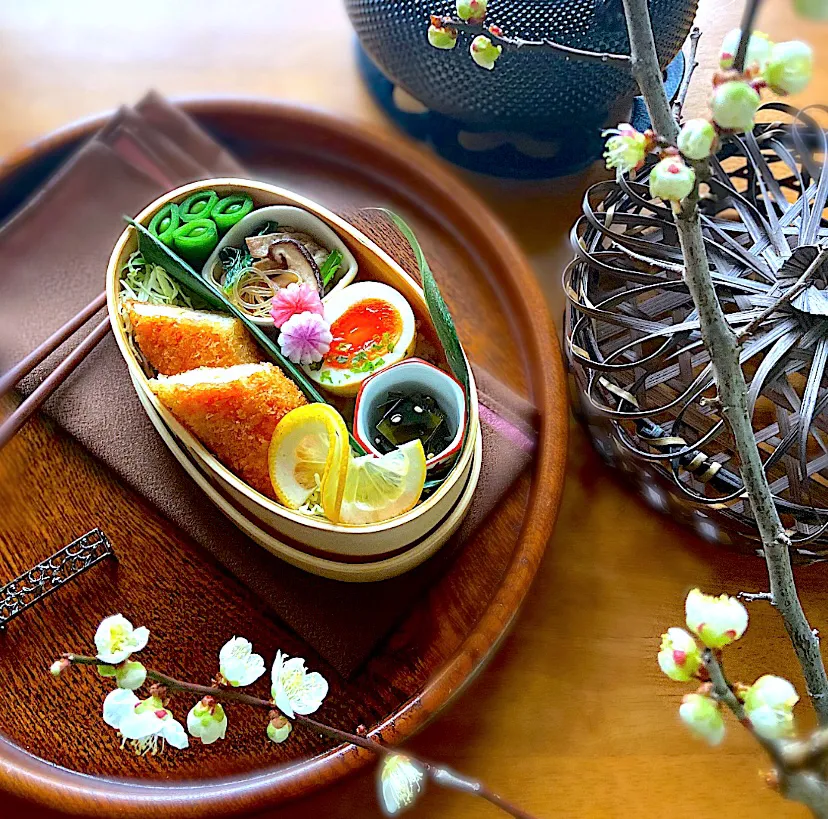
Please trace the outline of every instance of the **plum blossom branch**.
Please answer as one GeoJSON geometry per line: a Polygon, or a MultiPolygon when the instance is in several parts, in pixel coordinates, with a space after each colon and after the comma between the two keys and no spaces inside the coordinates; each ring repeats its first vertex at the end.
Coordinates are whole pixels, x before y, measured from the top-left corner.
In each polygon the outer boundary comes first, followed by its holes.
{"type": "MultiPolygon", "coordinates": [[[[532,815],[514,805],[479,781],[456,772],[447,767],[385,746],[368,736],[362,726],[354,733],[334,727],[295,710],[290,717],[296,724],[341,743],[357,746],[373,753],[384,760],[382,779],[391,770],[391,777],[417,788],[409,794],[412,801],[420,790],[418,776],[424,776],[440,786],[482,798],[516,819],[535,819],[532,815]],[[412,778],[410,782],[405,780],[406,775],[412,778]]],[[[178,679],[153,669],[145,668],[145,678],[168,692],[179,692],[218,702],[236,703],[260,709],[279,719],[279,698],[263,699],[222,685],[206,686],[178,679]]],[[[101,666],[101,658],[66,652],[53,667],[53,673],[59,674],[67,665],[90,666],[101,666]]],[[[388,799],[400,798],[386,783],[384,796],[388,799]]],[[[396,803],[400,807],[407,807],[409,803],[396,803]]]]}
{"type": "Polygon", "coordinates": [[[459,17],[434,15],[431,19],[434,26],[456,32],[473,35],[485,35],[496,45],[500,46],[505,50],[542,50],[567,60],[607,64],[625,67],[630,66],[631,60],[628,55],[606,52],[598,52],[580,49],[559,43],[550,38],[528,39],[506,35],[496,26],[487,26],[481,21],[463,20],[459,17]]]}
{"type": "Polygon", "coordinates": [[[727,681],[720,663],[711,649],[707,647],[702,654],[703,664],[709,676],[712,687],[712,692],[717,700],[727,706],[739,722],[751,733],[777,766],[784,767],[784,762],[780,746],[778,741],[763,736],[756,731],[746,711],[743,703],[735,694],[731,686],[727,681]]]}
{"type": "Polygon", "coordinates": [[[739,342],[743,341],[753,334],[758,328],[762,326],[766,319],[782,307],[790,303],[807,288],[815,272],[828,257],[828,248],[823,247],[812,262],[805,270],[796,282],[786,290],[770,305],[748,324],[738,332],[737,338],[739,342]]]}
{"type": "Polygon", "coordinates": [[[698,43],[701,37],[701,31],[698,26],[694,26],[689,36],[690,45],[686,56],[687,66],[673,104],[672,109],[673,116],[677,122],[681,122],[681,116],[692,79],[699,64],[697,58],[698,43]]]}
{"type": "MultiPolygon", "coordinates": [[[[780,520],[756,442],[747,400],[748,391],[740,362],[738,339],[727,321],[717,297],[705,249],[698,206],[699,194],[697,173],[693,173],[693,184],[673,199],[674,221],[685,263],[685,280],[699,314],[701,332],[715,370],[724,415],[729,424],[740,460],[740,471],[763,544],[773,600],[782,617],[800,663],[811,699],[821,724],[828,724],[828,681],[817,638],[805,615],[797,595],[789,554],[790,541],[780,520]]],[[[667,98],[660,78],[647,0],[623,0],[633,60],[633,69],[657,132],[672,142],[678,128],[670,113],[667,98]]],[[[719,127],[745,130],[751,126],[760,97],[746,82],[728,81],[718,87],[712,103],[719,127]]],[[[695,172],[709,173],[709,160],[701,157],[692,164],[695,172]]]]}
{"type": "Polygon", "coordinates": [[[760,4],[760,0],[748,0],[745,6],[740,26],[741,33],[737,50],[734,60],[734,68],[738,71],[744,70],[751,35],[754,29],[754,25],[760,4]]]}

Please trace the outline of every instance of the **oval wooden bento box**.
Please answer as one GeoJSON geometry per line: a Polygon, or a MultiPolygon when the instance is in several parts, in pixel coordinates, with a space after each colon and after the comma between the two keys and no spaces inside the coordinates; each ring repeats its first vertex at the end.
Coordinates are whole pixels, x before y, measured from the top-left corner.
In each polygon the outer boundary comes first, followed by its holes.
{"type": "MultiPolygon", "coordinates": [[[[392,576],[424,560],[445,542],[458,525],[471,500],[479,471],[479,457],[482,446],[479,433],[478,402],[473,376],[471,380],[468,427],[465,444],[446,480],[429,498],[404,515],[375,525],[347,526],[304,515],[288,509],[253,489],[226,467],[160,403],[151,388],[120,307],[120,277],[126,261],[137,248],[137,230],[127,227],[112,251],[106,274],[107,305],[115,337],[139,397],[166,444],[189,474],[205,489],[199,477],[206,479],[235,511],[236,515],[217,499],[215,491],[206,493],[232,521],[262,546],[301,568],[338,579],[377,580],[392,576]],[[416,547],[418,559],[390,564],[386,560],[416,547]],[[339,564],[367,562],[374,564],[363,571],[339,570],[339,564]],[[181,459],[176,443],[184,447],[190,459],[181,459]],[[169,434],[164,434],[158,423],[159,419],[169,434]],[[302,559],[303,553],[320,560],[302,559]]],[[[413,308],[420,329],[434,333],[422,289],[386,252],[342,218],[306,198],[273,185],[248,180],[223,178],[204,180],[179,187],[149,204],[135,219],[147,227],[155,214],[170,202],[179,203],[198,190],[215,190],[220,197],[240,190],[252,196],[256,208],[272,205],[290,205],[308,211],[323,221],[339,236],[358,263],[358,281],[374,280],[388,284],[401,293],[413,308]]]]}
{"type": "MultiPolygon", "coordinates": [[[[435,559],[442,562],[419,600],[351,676],[343,678],[245,586],[69,437],[36,420],[5,451],[27,467],[20,491],[26,497],[10,519],[0,515],[0,553],[10,573],[22,571],[96,524],[113,537],[119,563],[97,566],[15,620],[3,637],[0,670],[8,696],[0,698],[0,792],[8,815],[42,815],[43,808],[104,819],[203,819],[274,808],[286,819],[336,812],[340,791],[291,807],[284,802],[311,794],[376,761],[370,753],[300,731],[281,747],[267,743],[254,716],[234,708],[232,738],[212,746],[145,760],[119,751],[117,740],[99,716],[105,684],[92,673],[71,676],[71,696],[44,671],[57,651],[88,649],[101,616],[119,610],[151,628],[151,663],[171,674],[207,680],[214,671],[216,640],[240,633],[270,658],[277,647],[304,658],[331,681],[331,693],[319,716],[342,727],[364,722],[371,735],[390,745],[404,742],[444,709],[488,661],[515,618],[533,580],[557,516],[564,479],[569,406],[562,365],[545,301],[526,257],[477,195],[425,152],[372,128],[303,108],[263,101],[208,99],[183,102],[184,110],[241,158],[258,179],[269,179],[321,202],[353,222],[385,248],[405,256],[391,235],[358,218],[360,209],[381,204],[401,213],[420,235],[472,360],[537,406],[537,448],[531,466],[450,559],[445,549],[435,559]],[[54,706],[72,704],[56,718],[54,706]]],[[[68,127],[0,163],[0,221],[8,217],[57,167],[107,121],[110,114],[68,127]]],[[[372,787],[367,777],[347,792],[362,801],[352,815],[375,815],[372,787]]],[[[469,758],[474,742],[462,731],[444,735],[454,759],[469,758]]],[[[488,783],[519,801],[505,768],[502,779],[488,783]]],[[[366,607],[382,585],[364,587],[366,607]]],[[[493,670],[492,690],[503,684],[493,670]]],[[[264,562],[271,557],[251,543],[264,562]]]]}

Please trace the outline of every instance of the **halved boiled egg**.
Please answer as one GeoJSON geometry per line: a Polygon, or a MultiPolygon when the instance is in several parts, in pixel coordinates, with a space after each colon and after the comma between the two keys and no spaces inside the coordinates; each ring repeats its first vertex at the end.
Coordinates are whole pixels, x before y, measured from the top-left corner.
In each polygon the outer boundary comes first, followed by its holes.
{"type": "Polygon", "coordinates": [[[350,285],[333,294],[324,302],[325,318],[330,322],[333,339],[329,350],[320,363],[302,366],[310,378],[327,391],[351,397],[357,393],[362,382],[372,374],[411,355],[416,344],[416,324],[414,314],[406,299],[396,289],[382,283],[366,281],[350,285]]]}

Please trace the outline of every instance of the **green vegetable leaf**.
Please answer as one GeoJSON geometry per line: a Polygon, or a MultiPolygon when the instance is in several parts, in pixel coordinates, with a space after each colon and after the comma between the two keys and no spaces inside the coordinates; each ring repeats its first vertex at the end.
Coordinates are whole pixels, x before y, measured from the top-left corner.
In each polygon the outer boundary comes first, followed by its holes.
{"type": "MultiPolygon", "coordinates": [[[[310,402],[319,403],[327,403],[304,373],[284,356],[276,343],[242,311],[221,293],[208,285],[192,268],[145,228],[132,219],[125,217],[126,222],[137,230],[139,249],[146,263],[159,265],[186,290],[197,297],[209,307],[224,313],[229,313],[239,319],[259,344],[288,377],[292,379],[310,402]]],[[[365,450],[351,435],[351,448],[358,454],[365,454],[365,450]]]]}
{"type": "Polygon", "coordinates": [[[320,275],[324,288],[328,288],[327,287],[342,264],[343,256],[339,250],[333,249],[328,256],[320,271],[320,275]]]}
{"type": "Polygon", "coordinates": [[[421,246],[410,226],[398,214],[386,209],[379,209],[390,218],[406,239],[414,252],[422,280],[426,302],[439,339],[443,347],[449,364],[454,374],[463,386],[466,394],[467,406],[469,399],[469,386],[470,382],[468,365],[457,335],[453,320],[426,259],[421,246]]]}

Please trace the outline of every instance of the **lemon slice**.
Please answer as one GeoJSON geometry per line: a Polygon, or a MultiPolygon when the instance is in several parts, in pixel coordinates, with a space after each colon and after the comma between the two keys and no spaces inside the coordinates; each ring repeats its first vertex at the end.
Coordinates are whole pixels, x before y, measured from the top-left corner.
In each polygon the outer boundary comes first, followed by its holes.
{"type": "Polygon", "coordinates": [[[370,455],[350,459],[338,519],[341,524],[365,524],[381,522],[405,513],[414,507],[420,498],[426,478],[426,460],[421,441],[416,439],[381,457],[370,455]]]}
{"type": "Polygon", "coordinates": [[[338,513],[344,491],[349,455],[347,427],[339,413],[330,405],[315,403],[297,408],[286,414],[276,428],[269,449],[269,469],[271,481],[278,500],[288,508],[297,509],[307,503],[315,493],[319,491],[319,501],[326,515],[338,513]]]}

